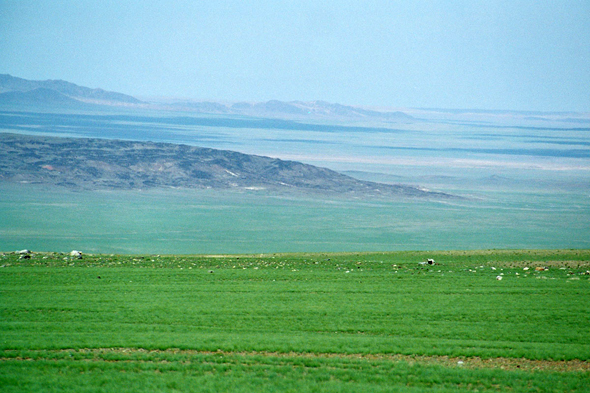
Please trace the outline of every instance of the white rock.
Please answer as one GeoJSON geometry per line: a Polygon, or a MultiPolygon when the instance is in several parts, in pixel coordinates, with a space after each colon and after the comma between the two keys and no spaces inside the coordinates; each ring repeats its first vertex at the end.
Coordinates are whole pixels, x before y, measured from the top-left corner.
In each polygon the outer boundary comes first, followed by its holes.
{"type": "Polygon", "coordinates": [[[502,280],[503,277],[499,275],[500,276],[496,276],[496,280],[502,280]]]}

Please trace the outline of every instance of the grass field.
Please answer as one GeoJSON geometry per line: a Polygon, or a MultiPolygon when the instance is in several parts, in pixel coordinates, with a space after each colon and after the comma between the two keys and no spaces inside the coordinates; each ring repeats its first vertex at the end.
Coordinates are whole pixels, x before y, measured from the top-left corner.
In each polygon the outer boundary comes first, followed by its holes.
{"type": "Polygon", "coordinates": [[[542,193],[513,192],[482,193],[476,198],[445,203],[440,201],[404,199],[396,200],[356,200],[292,197],[213,190],[177,190],[77,192],[28,184],[9,184],[0,182],[0,250],[15,250],[29,248],[40,251],[66,251],[78,249],[93,253],[138,254],[193,254],[351,251],[460,250],[498,248],[509,249],[567,248],[590,249],[590,199],[587,193],[546,192],[542,193]]]}
{"type": "Polygon", "coordinates": [[[61,253],[33,253],[31,259],[21,259],[17,253],[0,255],[0,385],[3,391],[298,391],[528,391],[590,391],[590,250],[502,251],[230,255],[226,256],[84,255],[81,260],[61,253]],[[419,263],[433,257],[434,266],[419,263]]]}

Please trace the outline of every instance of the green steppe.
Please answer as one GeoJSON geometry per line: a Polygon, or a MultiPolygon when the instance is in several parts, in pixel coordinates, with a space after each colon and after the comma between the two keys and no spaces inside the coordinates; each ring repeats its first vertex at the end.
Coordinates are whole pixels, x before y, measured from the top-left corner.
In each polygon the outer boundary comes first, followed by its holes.
{"type": "Polygon", "coordinates": [[[184,391],[216,392],[225,391],[359,392],[486,391],[541,392],[590,391],[590,250],[494,250],[486,251],[230,255],[222,256],[85,254],[81,260],[62,253],[33,253],[31,259],[21,259],[17,253],[0,253],[0,384],[2,392],[31,391],[109,392],[184,391]],[[437,262],[434,266],[419,264],[430,258],[437,262]]]}

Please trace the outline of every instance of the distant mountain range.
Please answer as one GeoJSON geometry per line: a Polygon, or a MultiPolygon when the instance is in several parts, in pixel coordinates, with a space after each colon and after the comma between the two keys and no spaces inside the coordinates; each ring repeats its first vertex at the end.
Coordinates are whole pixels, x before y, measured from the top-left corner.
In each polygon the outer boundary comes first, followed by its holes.
{"type": "Polygon", "coordinates": [[[107,91],[100,89],[92,89],[61,80],[52,80],[38,81],[28,80],[11,76],[6,74],[0,74],[0,103],[7,104],[57,105],[68,106],[80,106],[80,104],[97,104],[106,105],[139,104],[143,102],[131,96],[120,93],[107,91]]]}
{"type": "Polygon", "coordinates": [[[275,100],[265,102],[255,103],[241,102],[230,104],[206,101],[201,102],[183,101],[178,101],[162,104],[166,109],[192,111],[205,113],[234,114],[261,117],[296,119],[326,119],[359,120],[373,120],[389,122],[410,122],[416,120],[411,116],[399,111],[391,112],[382,112],[322,101],[314,101],[308,102],[296,101],[286,102],[275,100]]]}
{"type": "Polygon", "coordinates": [[[241,102],[228,104],[219,102],[175,100],[148,103],[131,96],[120,93],[84,87],[61,80],[52,80],[38,81],[22,79],[5,74],[0,74],[0,105],[35,106],[54,106],[64,108],[91,108],[90,105],[128,106],[138,106],[159,109],[215,114],[238,115],[258,117],[289,119],[313,119],[372,120],[390,122],[411,122],[414,118],[400,111],[383,112],[321,101],[304,102],[300,101],[285,102],[274,100],[258,103],[241,102]]]}
{"type": "Polygon", "coordinates": [[[298,162],[221,150],[174,144],[97,139],[45,137],[0,133],[0,181],[54,185],[75,189],[102,189],[205,188],[243,190],[263,190],[349,197],[408,197],[446,199],[455,197],[448,194],[432,192],[414,186],[384,184],[360,180],[326,169],[298,162]]]}

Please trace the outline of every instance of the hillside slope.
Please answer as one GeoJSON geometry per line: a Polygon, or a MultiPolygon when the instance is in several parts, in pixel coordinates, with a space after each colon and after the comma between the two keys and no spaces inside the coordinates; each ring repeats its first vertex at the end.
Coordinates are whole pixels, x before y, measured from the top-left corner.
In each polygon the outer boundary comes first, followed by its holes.
{"type": "Polygon", "coordinates": [[[1,133],[0,138],[0,180],[58,185],[78,189],[105,189],[188,188],[243,189],[263,189],[352,196],[394,196],[438,198],[453,198],[451,195],[427,191],[416,187],[401,185],[391,185],[359,180],[327,169],[292,161],[286,161],[274,158],[243,154],[237,152],[174,144],[96,139],[43,137],[1,133]]]}

